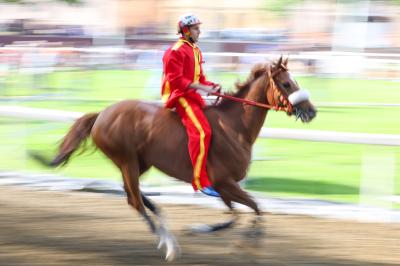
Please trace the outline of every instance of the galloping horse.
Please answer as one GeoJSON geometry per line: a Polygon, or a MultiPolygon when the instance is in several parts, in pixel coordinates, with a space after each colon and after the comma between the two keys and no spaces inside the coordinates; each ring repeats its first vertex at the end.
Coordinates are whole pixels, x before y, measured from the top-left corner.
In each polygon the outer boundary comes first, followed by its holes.
{"type": "MultiPolygon", "coordinates": [[[[139,189],[139,177],[152,166],[173,177],[191,184],[193,170],[187,147],[188,140],[185,129],[176,113],[155,104],[132,100],[127,100],[113,104],[99,113],[90,113],[83,116],[74,123],[60,145],[58,155],[47,165],[56,166],[67,163],[69,158],[79,147],[82,142],[91,135],[95,145],[107,155],[121,171],[128,202],[134,208],[142,215],[152,230],[159,238],[159,247],[166,246],[166,260],[173,260],[179,253],[179,247],[172,233],[168,230],[159,210],[139,189]],[[144,207],[149,209],[155,216],[149,216],[144,207]]],[[[254,210],[256,217],[260,217],[261,213],[256,203],[237,183],[245,177],[251,158],[251,149],[263,125],[268,109],[224,99],[216,105],[206,107],[205,112],[213,131],[207,164],[209,177],[227,207],[233,212],[232,202],[243,204],[254,210]]],[[[287,66],[288,61],[281,58],[276,62],[271,64],[258,64],[253,67],[247,81],[236,84],[237,91],[229,95],[252,103],[258,103],[279,110],[283,110],[289,115],[293,114],[304,122],[310,122],[316,115],[316,110],[309,100],[307,94],[300,90],[296,81],[290,76],[287,66]]],[[[233,220],[221,227],[231,226],[233,220]]],[[[38,160],[44,161],[42,157],[36,156],[38,160]]]]}

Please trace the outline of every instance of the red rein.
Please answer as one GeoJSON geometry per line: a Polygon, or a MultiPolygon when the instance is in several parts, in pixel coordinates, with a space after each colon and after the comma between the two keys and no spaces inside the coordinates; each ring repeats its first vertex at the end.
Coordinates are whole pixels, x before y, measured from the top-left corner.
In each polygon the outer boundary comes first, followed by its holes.
{"type": "Polygon", "coordinates": [[[240,98],[235,97],[228,95],[223,94],[216,92],[209,93],[211,94],[220,97],[229,99],[237,102],[241,102],[246,104],[251,105],[268,109],[271,109],[278,110],[278,107],[276,106],[265,104],[253,101],[240,98]]]}
{"type": "Polygon", "coordinates": [[[253,101],[235,97],[228,95],[223,94],[218,92],[213,92],[209,94],[215,95],[215,96],[229,99],[233,101],[240,102],[250,105],[259,107],[267,109],[272,109],[278,111],[292,112],[292,108],[293,108],[291,104],[286,97],[282,95],[280,91],[277,89],[274,81],[272,77],[278,74],[281,70],[280,68],[268,76],[270,77],[270,79],[269,83],[273,90],[277,92],[279,96],[279,100],[284,105],[282,106],[265,104],[253,101]]]}

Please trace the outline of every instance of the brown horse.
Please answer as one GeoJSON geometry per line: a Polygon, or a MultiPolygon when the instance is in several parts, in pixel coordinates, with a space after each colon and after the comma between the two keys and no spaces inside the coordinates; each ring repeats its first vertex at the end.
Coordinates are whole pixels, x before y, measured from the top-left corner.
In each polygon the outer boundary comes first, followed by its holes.
{"type": "MultiPolygon", "coordinates": [[[[86,114],[75,122],[61,144],[58,155],[49,165],[53,166],[64,165],[85,139],[91,135],[93,141],[114,163],[121,170],[128,203],[144,217],[151,229],[159,238],[159,247],[166,246],[166,260],[174,259],[179,253],[179,247],[173,235],[168,230],[163,220],[159,209],[139,190],[139,177],[152,166],[173,177],[191,184],[193,170],[188,151],[186,131],[175,112],[151,103],[133,100],[125,100],[112,105],[99,113],[86,114]],[[145,207],[149,208],[155,215],[151,217],[147,214],[145,207]]],[[[212,128],[212,138],[207,163],[207,170],[214,187],[220,194],[222,200],[229,209],[233,211],[232,203],[235,202],[246,205],[255,211],[256,217],[260,217],[261,213],[256,203],[237,183],[245,177],[251,158],[251,149],[262,127],[268,111],[267,109],[223,99],[218,105],[206,107],[205,114],[212,128]]],[[[309,122],[315,117],[316,111],[306,95],[300,90],[296,81],[292,79],[287,69],[287,60],[280,58],[277,62],[270,64],[262,64],[254,66],[246,82],[236,84],[237,90],[232,96],[250,101],[271,105],[278,109],[284,109],[289,116],[293,114],[304,122],[309,122]]],[[[224,224],[216,225],[212,230],[228,227],[233,223],[234,219],[224,224]]]]}

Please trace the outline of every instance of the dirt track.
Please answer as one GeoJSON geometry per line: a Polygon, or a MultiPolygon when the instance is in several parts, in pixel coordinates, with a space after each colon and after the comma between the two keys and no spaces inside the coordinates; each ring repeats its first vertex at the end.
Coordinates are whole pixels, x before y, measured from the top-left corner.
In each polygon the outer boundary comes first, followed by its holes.
{"type": "MultiPolygon", "coordinates": [[[[150,234],[142,219],[127,206],[124,198],[91,193],[34,191],[24,188],[0,187],[0,265],[167,265],[161,252],[156,249],[156,238],[150,234]]],[[[266,236],[257,249],[245,248],[246,243],[240,240],[245,225],[250,216],[244,213],[241,225],[233,229],[215,234],[199,235],[191,235],[184,231],[186,225],[201,222],[217,222],[229,218],[218,210],[183,205],[179,206],[164,205],[163,209],[169,220],[169,224],[181,245],[182,257],[168,265],[360,265],[400,265],[400,225],[371,224],[347,222],[288,215],[266,215],[266,236]]]]}

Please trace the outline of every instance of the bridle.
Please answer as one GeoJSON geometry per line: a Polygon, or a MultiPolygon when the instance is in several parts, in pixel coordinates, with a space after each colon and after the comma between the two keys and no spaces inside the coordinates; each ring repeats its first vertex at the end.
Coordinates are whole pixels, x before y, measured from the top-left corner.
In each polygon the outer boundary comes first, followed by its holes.
{"type": "Polygon", "coordinates": [[[272,108],[270,109],[273,109],[277,111],[284,111],[287,113],[292,113],[293,107],[292,103],[289,101],[288,96],[284,95],[278,87],[275,82],[274,77],[276,76],[283,71],[288,71],[287,67],[282,64],[280,66],[271,73],[271,69],[270,68],[268,69],[269,77],[269,85],[271,89],[267,89],[267,99],[269,102],[268,96],[268,92],[271,96],[272,101],[271,104],[272,108]],[[279,99],[276,102],[275,99],[279,99]],[[275,96],[275,93],[277,97],[273,97],[275,96]]]}

